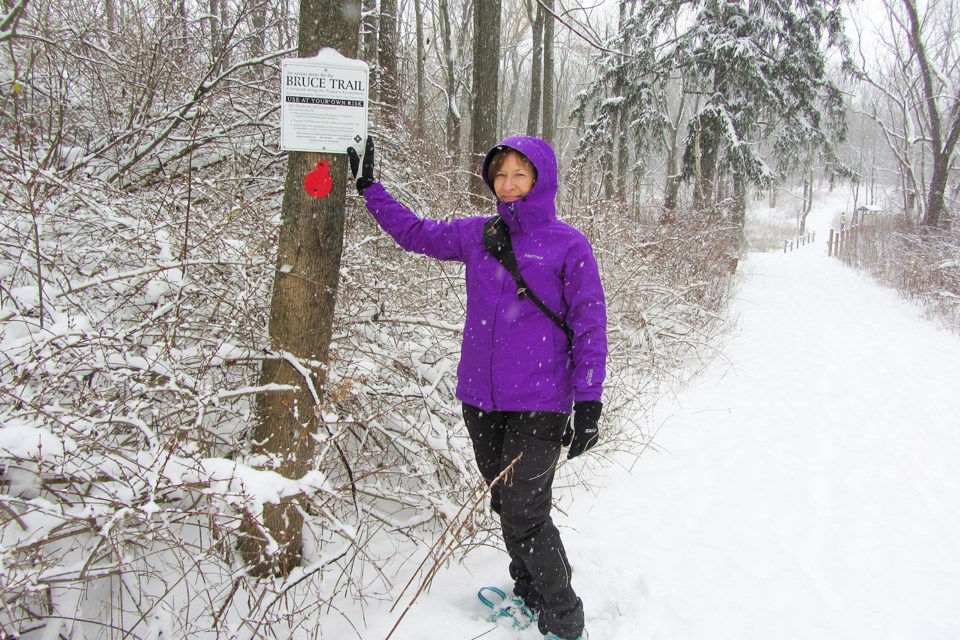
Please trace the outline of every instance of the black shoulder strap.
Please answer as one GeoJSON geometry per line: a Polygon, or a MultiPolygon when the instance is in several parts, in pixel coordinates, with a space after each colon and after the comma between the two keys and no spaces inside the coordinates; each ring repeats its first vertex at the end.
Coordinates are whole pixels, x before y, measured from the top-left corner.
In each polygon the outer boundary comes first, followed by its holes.
{"type": "Polygon", "coordinates": [[[518,298],[522,300],[527,297],[552,321],[567,335],[568,345],[572,348],[574,334],[571,328],[554,312],[541,301],[528,286],[520,273],[509,232],[505,222],[498,215],[485,221],[483,234],[484,246],[512,276],[518,288],[517,292],[518,298]]]}

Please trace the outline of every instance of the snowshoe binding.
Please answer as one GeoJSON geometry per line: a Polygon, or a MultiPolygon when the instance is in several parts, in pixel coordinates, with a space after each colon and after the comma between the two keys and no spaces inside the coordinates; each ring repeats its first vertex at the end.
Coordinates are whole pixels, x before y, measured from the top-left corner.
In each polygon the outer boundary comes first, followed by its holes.
{"type": "Polygon", "coordinates": [[[489,620],[499,625],[509,627],[516,630],[523,630],[535,624],[537,620],[537,613],[528,607],[519,597],[513,596],[508,597],[504,591],[495,587],[483,587],[478,592],[478,597],[482,603],[491,609],[489,620]]]}

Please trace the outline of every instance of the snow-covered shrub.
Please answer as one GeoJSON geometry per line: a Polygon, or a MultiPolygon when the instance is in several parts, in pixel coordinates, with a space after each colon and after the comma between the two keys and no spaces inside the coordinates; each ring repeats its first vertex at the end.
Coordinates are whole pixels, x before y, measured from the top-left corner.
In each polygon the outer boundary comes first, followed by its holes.
{"type": "Polygon", "coordinates": [[[663,218],[660,208],[638,209],[616,202],[573,203],[566,209],[574,213],[565,218],[587,234],[595,248],[607,296],[610,358],[605,394],[604,437],[610,448],[637,451],[647,445],[652,436],[644,415],[635,413],[657,400],[664,391],[688,379],[715,357],[718,338],[726,328],[724,311],[732,291],[738,252],[739,230],[722,220],[695,214],[681,214],[663,218]]]}
{"type": "Polygon", "coordinates": [[[770,251],[783,250],[784,240],[798,237],[796,217],[789,213],[784,216],[783,212],[776,210],[772,210],[766,215],[756,215],[756,211],[751,211],[745,226],[746,246],[751,251],[766,252],[770,251]]]}
{"type": "Polygon", "coordinates": [[[883,220],[871,226],[860,227],[851,242],[845,244],[841,257],[851,265],[867,271],[879,280],[895,288],[904,296],[919,303],[927,315],[952,331],[960,333],[960,230],[923,227],[917,227],[900,216],[883,220]]]}

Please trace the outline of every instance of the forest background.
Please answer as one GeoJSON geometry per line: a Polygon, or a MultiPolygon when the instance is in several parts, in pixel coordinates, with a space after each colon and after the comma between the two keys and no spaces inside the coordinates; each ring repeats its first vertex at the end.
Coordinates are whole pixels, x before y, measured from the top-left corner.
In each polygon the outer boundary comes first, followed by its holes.
{"type": "Polygon", "coordinates": [[[845,222],[866,211],[883,231],[851,258],[958,328],[960,245],[953,224],[960,192],[955,150],[960,131],[960,15],[948,0],[805,1],[784,0],[623,0],[589,4],[557,0],[163,1],[4,0],[0,17],[0,346],[0,627],[7,638],[319,637],[323,619],[348,600],[410,598],[439,565],[496,540],[452,390],[464,303],[460,267],[403,255],[362,210],[342,156],[279,151],[279,61],[332,47],[371,65],[371,131],[378,143],[378,175],[399,199],[424,216],[449,218],[489,212],[492,199],[475,180],[480,157],[499,137],[523,132],[551,141],[561,165],[560,216],[587,234],[597,252],[609,303],[611,352],[602,444],[586,458],[561,465],[560,483],[590,484],[591,469],[653,445],[646,409],[702,369],[720,349],[741,252],[779,248],[781,240],[801,234],[816,191],[849,188],[852,204],[845,222]],[[320,158],[329,161],[335,190],[320,202],[304,195],[302,177],[320,158]]]}

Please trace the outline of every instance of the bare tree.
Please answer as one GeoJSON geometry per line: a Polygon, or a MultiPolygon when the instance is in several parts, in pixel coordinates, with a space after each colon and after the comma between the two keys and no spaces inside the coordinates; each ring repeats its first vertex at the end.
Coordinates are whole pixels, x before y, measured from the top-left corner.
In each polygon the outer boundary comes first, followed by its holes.
{"type": "MultiPolygon", "coordinates": [[[[942,53],[943,68],[937,69],[934,60],[928,51],[927,33],[934,30],[931,26],[925,34],[915,0],[902,0],[908,19],[907,29],[908,41],[922,80],[922,97],[928,131],[928,141],[933,165],[927,192],[923,223],[930,226],[940,226],[944,207],[944,198],[950,167],[950,161],[960,137],[960,84],[956,83],[959,59],[956,43],[957,33],[951,29],[952,35],[942,42],[929,41],[930,47],[942,53]]],[[[942,18],[951,22],[956,19],[952,9],[942,18]]],[[[934,13],[932,19],[942,23],[934,13]]],[[[938,3],[931,3],[931,9],[938,3]]]]}
{"type": "Polygon", "coordinates": [[[396,0],[381,0],[380,13],[378,47],[378,60],[380,88],[379,92],[380,98],[389,112],[395,117],[399,111],[401,91],[400,60],[399,24],[396,0]]]}
{"type": "Polygon", "coordinates": [[[530,97],[526,130],[527,134],[533,136],[539,135],[539,130],[543,89],[544,35],[544,8],[538,3],[527,0],[527,11],[532,27],[532,37],[533,43],[530,82],[530,97]]]}
{"type": "Polygon", "coordinates": [[[359,56],[371,66],[371,74],[370,99],[375,101],[379,99],[378,91],[380,86],[378,79],[379,72],[378,61],[379,14],[377,8],[377,0],[361,0],[362,9],[361,38],[359,56]]]}
{"type": "Polygon", "coordinates": [[[686,115],[687,93],[683,91],[678,91],[676,110],[669,117],[664,119],[663,136],[666,153],[666,179],[664,201],[663,207],[668,212],[676,211],[682,178],[679,162],[682,151],[680,144],[680,133],[686,115]]]}
{"type": "Polygon", "coordinates": [[[416,137],[423,138],[425,131],[426,109],[426,76],[425,65],[426,61],[423,11],[423,0],[413,0],[415,17],[416,53],[417,57],[415,65],[416,73],[416,83],[417,91],[416,96],[415,127],[416,137]]]}
{"type": "Polygon", "coordinates": [[[915,0],[884,0],[889,28],[879,37],[880,55],[861,52],[860,65],[864,72],[863,77],[877,93],[871,104],[861,108],[878,126],[897,164],[900,178],[904,211],[910,213],[919,205],[919,220],[928,227],[944,224],[944,201],[952,158],[960,135],[960,87],[955,80],[960,69],[959,19],[949,2],[935,0],[927,4],[925,13],[921,15],[915,0]]]}
{"type": "Polygon", "coordinates": [[[548,141],[553,142],[556,127],[555,106],[554,54],[555,22],[553,13],[554,7],[554,0],[541,0],[544,10],[543,41],[543,49],[542,108],[543,114],[541,136],[548,141]]]}
{"type": "MultiPolygon", "coordinates": [[[[261,385],[289,385],[298,391],[263,393],[258,396],[257,420],[252,433],[255,446],[274,461],[274,470],[288,478],[300,478],[309,470],[315,451],[315,437],[322,424],[319,406],[332,331],[343,239],[346,188],[337,188],[326,199],[311,199],[303,188],[303,176],[322,159],[329,163],[331,176],[347,175],[346,155],[293,152],[289,156],[283,201],[276,274],[271,301],[269,331],[272,357],[263,363],[261,385]]],[[[245,523],[247,537],[241,551],[256,575],[285,575],[300,563],[303,514],[292,499],[278,503],[265,505],[261,524],[252,513],[245,523]]],[[[358,42],[360,9],[358,0],[300,0],[299,56],[314,56],[321,47],[328,46],[342,52],[355,52],[358,42]]]]}
{"type": "Polygon", "coordinates": [[[254,57],[262,56],[266,51],[266,45],[264,29],[267,22],[267,3],[257,0],[253,0],[254,3],[250,10],[250,20],[252,29],[251,38],[251,55],[254,57]]]}
{"type": "Polygon", "coordinates": [[[500,39],[501,48],[499,112],[499,119],[498,129],[502,132],[526,132],[529,113],[528,101],[532,91],[530,65],[532,57],[532,49],[529,45],[532,20],[526,4],[507,4],[503,9],[500,39]]]}
{"type": "MultiPolygon", "coordinates": [[[[472,134],[472,150],[475,157],[480,157],[496,142],[498,115],[501,7],[501,0],[485,0],[474,5],[473,77],[472,134]]],[[[481,195],[485,190],[479,175],[475,171],[470,173],[474,179],[472,193],[481,195]]]]}
{"type": "Polygon", "coordinates": [[[452,33],[453,27],[448,0],[438,0],[438,11],[434,12],[442,46],[439,51],[444,72],[444,86],[446,113],[446,151],[453,156],[454,164],[458,162],[460,151],[460,139],[462,123],[462,116],[459,109],[458,96],[461,85],[458,66],[459,61],[460,41],[455,41],[452,33]]]}
{"type": "Polygon", "coordinates": [[[554,37],[555,31],[553,10],[554,0],[526,0],[526,13],[532,28],[532,53],[529,85],[530,97],[528,106],[526,130],[528,135],[540,136],[551,142],[555,131],[554,96],[554,37]]]}

